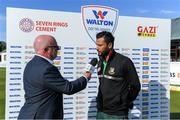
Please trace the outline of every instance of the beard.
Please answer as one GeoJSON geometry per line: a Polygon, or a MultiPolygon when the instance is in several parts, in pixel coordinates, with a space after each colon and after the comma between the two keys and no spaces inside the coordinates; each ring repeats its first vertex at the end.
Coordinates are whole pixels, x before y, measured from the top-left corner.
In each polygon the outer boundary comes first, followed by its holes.
{"type": "Polygon", "coordinates": [[[101,54],[100,56],[99,54],[99,58],[102,60],[105,60],[106,56],[109,54],[110,50],[111,49],[108,49],[104,50],[101,54]]]}

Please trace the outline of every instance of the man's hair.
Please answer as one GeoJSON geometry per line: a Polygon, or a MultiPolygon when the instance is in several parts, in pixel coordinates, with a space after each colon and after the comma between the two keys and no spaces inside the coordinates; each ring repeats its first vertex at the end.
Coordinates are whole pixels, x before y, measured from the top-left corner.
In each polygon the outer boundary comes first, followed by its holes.
{"type": "Polygon", "coordinates": [[[96,39],[98,39],[104,37],[104,39],[107,44],[112,43],[112,48],[114,45],[114,39],[115,39],[111,32],[103,31],[98,33],[97,32],[96,39]]]}

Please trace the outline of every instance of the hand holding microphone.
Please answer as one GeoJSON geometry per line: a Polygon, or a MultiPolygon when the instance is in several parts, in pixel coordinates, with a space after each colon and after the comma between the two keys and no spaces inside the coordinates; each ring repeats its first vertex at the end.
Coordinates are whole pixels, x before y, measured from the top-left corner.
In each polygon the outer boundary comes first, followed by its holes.
{"type": "Polygon", "coordinates": [[[96,65],[98,61],[97,58],[93,58],[90,62],[90,63],[86,65],[84,75],[85,76],[89,79],[91,78],[91,74],[94,72],[95,68],[96,65]]]}
{"type": "Polygon", "coordinates": [[[93,58],[90,62],[90,63],[86,65],[85,70],[87,72],[93,73],[95,69],[95,67],[98,61],[97,58],[93,58]]]}

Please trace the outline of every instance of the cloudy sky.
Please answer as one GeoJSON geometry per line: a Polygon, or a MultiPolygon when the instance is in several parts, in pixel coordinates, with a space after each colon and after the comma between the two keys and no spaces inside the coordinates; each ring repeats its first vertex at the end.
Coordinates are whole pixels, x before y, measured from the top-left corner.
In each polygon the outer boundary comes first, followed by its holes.
{"type": "Polygon", "coordinates": [[[12,7],[23,8],[36,9],[49,10],[58,11],[79,12],[81,11],[81,6],[88,5],[102,5],[111,7],[115,8],[119,10],[119,15],[122,16],[130,16],[143,17],[154,18],[171,19],[180,17],[180,0],[0,0],[0,41],[5,41],[6,37],[6,7],[12,7]]]}

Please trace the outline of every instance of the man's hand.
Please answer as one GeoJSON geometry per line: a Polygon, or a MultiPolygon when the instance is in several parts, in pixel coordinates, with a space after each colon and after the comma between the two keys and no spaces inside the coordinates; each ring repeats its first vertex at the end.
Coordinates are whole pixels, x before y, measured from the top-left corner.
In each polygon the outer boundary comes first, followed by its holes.
{"type": "Polygon", "coordinates": [[[91,79],[91,75],[92,73],[86,71],[86,72],[83,73],[84,77],[86,77],[89,81],[91,79]]]}

